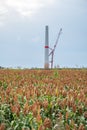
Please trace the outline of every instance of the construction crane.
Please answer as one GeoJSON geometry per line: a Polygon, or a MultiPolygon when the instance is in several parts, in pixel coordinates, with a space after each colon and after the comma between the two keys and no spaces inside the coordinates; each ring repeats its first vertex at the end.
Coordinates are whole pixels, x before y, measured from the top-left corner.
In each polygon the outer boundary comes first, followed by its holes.
{"type": "Polygon", "coordinates": [[[51,51],[48,56],[51,56],[51,62],[50,60],[51,66],[52,69],[53,67],[54,55],[54,53],[58,43],[62,30],[62,29],[61,27],[57,37],[56,41],[54,45],[54,48],[53,49],[49,47],[49,48],[51,51]]]}

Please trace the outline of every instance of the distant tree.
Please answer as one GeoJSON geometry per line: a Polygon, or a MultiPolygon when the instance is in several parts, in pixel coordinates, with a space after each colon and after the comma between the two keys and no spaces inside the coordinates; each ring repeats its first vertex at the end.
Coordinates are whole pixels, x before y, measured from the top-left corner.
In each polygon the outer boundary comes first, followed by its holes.
{"type": "Polygon", "coordinates": [[[0,66],[0,69],[4,69],[4,67],[0,66]]]}

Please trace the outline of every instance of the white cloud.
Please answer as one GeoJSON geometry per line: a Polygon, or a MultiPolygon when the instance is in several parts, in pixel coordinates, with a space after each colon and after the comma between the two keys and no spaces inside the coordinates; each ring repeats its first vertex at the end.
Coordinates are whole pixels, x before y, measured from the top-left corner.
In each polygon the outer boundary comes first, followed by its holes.
{"type": "Polygon", "coordinates": [[[0,9],[0,16],[7,13],[9,11],[3,6],[1,6],[0,9]]]}
{"type": "Polygon", "coordinates": [[[9,19],[9,17],[12,17],[13,18],[16,13],[16,16],[30,17],[34,15],[36,13],[42,8],[44,8],[44,7],[53,5],[53,3],[57,0],[0,0],[0,25],[1,25],[7,20],[5,19],[9,19]]]}
{"type": "Polygon", "coordinates": [[[4,21],[5,21],[8,15],[8,10],[5,5],[4,2],[3,2],[0,0],[0,27],[4,25],[4,21]]]}
{"type": "Polygon", "coordinates": [[[3,13],[3,11],[8,11],[6,10],[10,11],[10,9],[15,11],[19,13],[21,15],[28,16],[32,15],[37,12],[40,8],[42,8],[47,5],[52,5],[53,4],[55,0],[47,0],[49,1],[45,0],[2,0],[4,1],[0,0],[0,8],[4,8],[3,9],[1,13],[3,13]]]}

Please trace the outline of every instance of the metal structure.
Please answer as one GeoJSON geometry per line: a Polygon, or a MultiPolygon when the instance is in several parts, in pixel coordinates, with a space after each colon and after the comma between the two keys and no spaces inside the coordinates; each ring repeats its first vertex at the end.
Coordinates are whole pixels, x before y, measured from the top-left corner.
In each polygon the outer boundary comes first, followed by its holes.
{"type": "Polygon", "coordinates": [[[62,29],[61,27],[57,37],[53,50],[52,48],[49,48],[51,51],[48,56],[51,56],[51,60],[50,62],[51,64],[51,68],[53,68],[53,62],[54,58],[53,60],[54,56],[54,53],[59,40],[60,34],[61,36],[62,29]]]}
{"type": "Polygon", "coordinates": [[[49,56],[51,56],[51,62],[50,60],[51,66],[52,69],[53,67],[54,53],[59,40],[60,34],[61,36],[62,28],[60,30],[57,37],[56,41],[54,45],[54,48],[53,49],[49,47],[49,27],[47,25],[45,28],[45,62],[44,67],[45,69],[49,69],[49,56]],[[50,48],[51,52],[49,54],[49,50],[50,48]]]}

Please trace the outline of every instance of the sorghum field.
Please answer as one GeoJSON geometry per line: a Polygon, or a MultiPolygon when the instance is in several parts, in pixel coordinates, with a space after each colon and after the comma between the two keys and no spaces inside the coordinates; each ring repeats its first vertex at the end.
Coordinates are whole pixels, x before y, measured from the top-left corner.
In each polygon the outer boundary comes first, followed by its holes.
{"type": "Polygon", "coordinates": [[[0,130],[87,130],[87,69],[64,69],[44,70],[32,70],[24,69],[26,70],[4,69],[0,69],[0,130]]]}

